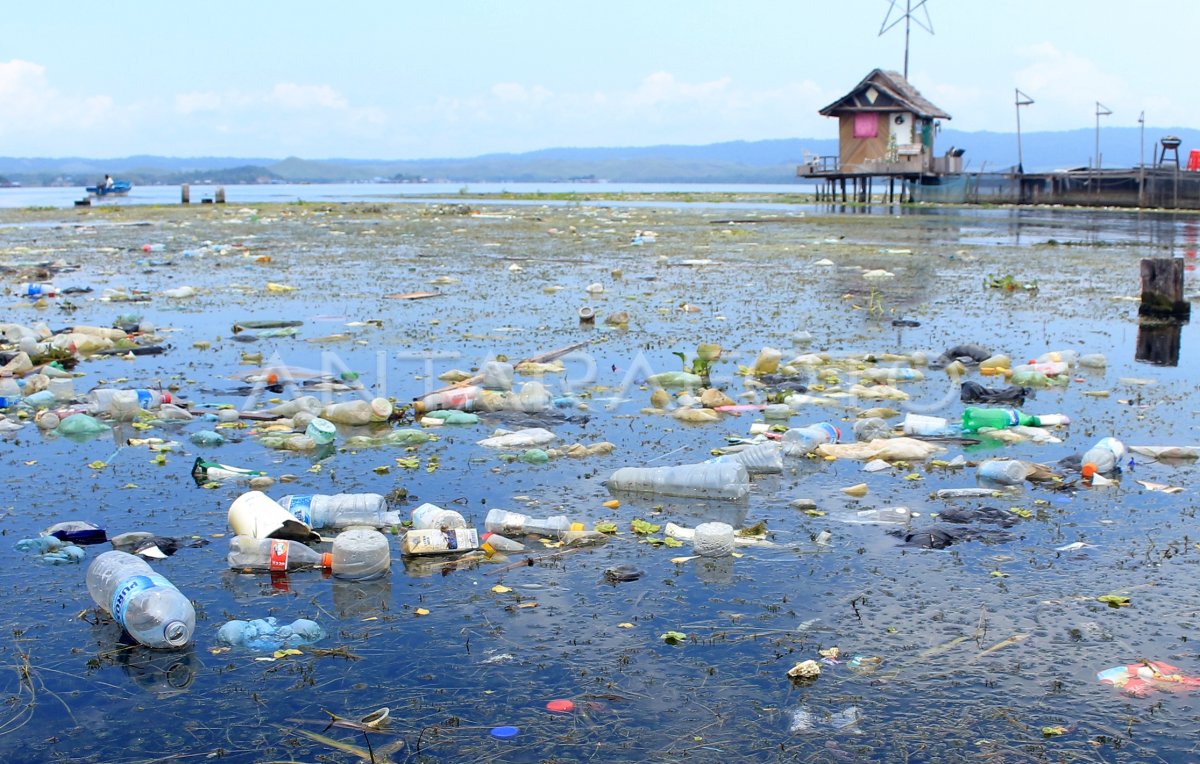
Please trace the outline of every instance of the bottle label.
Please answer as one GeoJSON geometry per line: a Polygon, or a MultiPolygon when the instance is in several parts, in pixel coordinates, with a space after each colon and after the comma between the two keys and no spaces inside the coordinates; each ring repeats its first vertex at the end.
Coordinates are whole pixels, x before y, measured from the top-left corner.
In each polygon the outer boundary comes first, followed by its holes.
{"type": "Polygon", "coordinates": [[[143,409],[149,409],[151,406],[152,395],[151,391],[143,389],[136,390],[139,407],[143,409]]]}
{"type": "Polygon", "coordinates": [[[174,589],[175,587],[164,577],[158,574],[153,573],[149,575],[138,575],[129,577],[122,582],[113,593],[109,609],[111,614],[116,621],[124,626],[126,610],[130,602],[137,594],[157,587],[174,589]]]}
{"type": "Polygon", "coordinates": [[[273,572],[282,572],[287,570],[290,545],[288,541],[276,539],[272,541],[270,545],[269,570],[273,572]]]}
{"type": "Polygon", "coordinates": [[[312,496],[292,496],[289,501],[288,508],[292,515],[305,524],[311,526],[311,506],[312,496]]]}

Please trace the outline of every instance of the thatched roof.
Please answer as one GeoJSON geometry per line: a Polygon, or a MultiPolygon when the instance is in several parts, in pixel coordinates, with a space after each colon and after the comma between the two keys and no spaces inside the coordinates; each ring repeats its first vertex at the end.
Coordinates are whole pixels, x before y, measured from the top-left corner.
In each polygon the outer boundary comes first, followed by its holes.
{"type": "Polygon", "coordinates": [[[837,116],[843,113],[878,111],[909,111],[924,119],[951,119],[949,115],[926,99],[899,72],[875,69],[846,95],[822,109],[819,113],[825,116],[837,116]]]}

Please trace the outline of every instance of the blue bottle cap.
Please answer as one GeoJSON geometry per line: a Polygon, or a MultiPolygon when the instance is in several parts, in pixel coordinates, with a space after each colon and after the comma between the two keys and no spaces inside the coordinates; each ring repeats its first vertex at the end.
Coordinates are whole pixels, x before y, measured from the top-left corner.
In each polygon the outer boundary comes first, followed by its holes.
{"type": "Polygon", "coordinates": [[[499,726],[493,728],[490,733],[495,738],[502,739],[506,739],[514,737],[519,733],[519,728],[512,726],[499,726]]]}

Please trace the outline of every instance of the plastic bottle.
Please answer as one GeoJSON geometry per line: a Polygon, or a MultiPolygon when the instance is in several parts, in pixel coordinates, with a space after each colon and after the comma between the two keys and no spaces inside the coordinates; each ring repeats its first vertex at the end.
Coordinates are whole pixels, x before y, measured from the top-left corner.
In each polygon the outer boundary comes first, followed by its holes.
{"type": "Polygon", "coordinates": [[[146,389],[123,390],[114,388],[97,388],[88,393],[88,399],[97,406],[99,411],[111,413],[120,413],[128,410],[128,401],[134,401],[136,408],[151,410],[159,408],[163,403],[171,403],[173,399],[170,392],[146,389]],[[134,394],[131,399],[129,393],[134,394]]]}
{"type": "Polygon", "coordinates": [[[856,441],[865,442],[881,438],[891,437],[892,433],[892,429],[883,418],[877,417],[867,417],[856,421],[853,426],[853,431],[856,441]]]}
{"type": "Polygon", "coordinates": [[[364,425],[369,423],[386,421],[391,415],[393,410],[392,404],[386,398],[376,398],[368,402],[362,399],[332,404],[324,407],[321,411],[321,418],[337,424],[352,425],[364,425]]]}
{"type": "Polygon", "coordinates": [[[508,536],[517,536],[527,534],[532,534],[557,538],[570,529],[570,522],[565,515],[560,515],[543,518],[533,518],[525,514],[499,509],[491,509],[488,514],[484,524],[487,531],[508,536]]]}
{"type": "Polygon", "coordinates": [[[1027,466],[1019,460],[1003,459],[989,459],[980,463],[977,468],[977,474],[981,478],[1005,485],[1016,485],[1023,482],[1028,472],[1027,466]]]}
{"type": "Polygon", "coordinates": [[[182,648],[191,641],[195,623],[195,613],[192,604],[177,588],[138,557],[124,552],[114,550],[99,554],[89,567],[86,576],[88,590],[94,602],[108,612],[138,642],[151,648],[166,649],[182,648]]]}
{"type": "Polygon", "coordinates": [[[1067,365],[1068,367],[1076,364],[1079,359],[1079,352],[1068,348],[1068,350],[1052,351],[1042,354],[1036,358],[1035,363],[1062,363],[1067,365]]]}
{"type": "Polygon", "coordinates": [[[366,580],[380,577],[390,570],[390,548],[387,538],[375,528],[354,527],[340,533],[334,538],[331,556],[331,569],[335,577],[350,580],[366,580]]]}
{"type": "Polygon", "coordinates": [[[696,464],[656,467],[627,467],[616,470],[608,479],[606,484],[610,491],[632,491],[692,498],[738,500],[746,497],[750,489],[749,474],[744,465],[736,462],[704,462],[696,464]]]}
{"type": "Polygon", "coordinates": [[[462,515],[454,510],[447,510],[430,503],[425,503],[413,509],[411,515],[413,529],[443,528],[464,528],[468,527],[462,515]]]}
{"type": "Polygon", "coordinates": [[[385,498],[381,495],[372,493],[317,495],[291,495],[281,498],[278,503],[295,517],[313,528],[347,528],[358,525],[380,528],[398,525],[401,521],[400,512],[388,510],[385,498]]]}
{"type": "Polygon", "coordinates": [[[54,378],[49,381],[47,389],[52,393],[57,401],[62,402],[70,402],[74,397],[74,383],[71,377],[54,378]]]}
{"type": "Polygon", "coordinates": [[[770,441],[752,445],[734,453],[720,457],[721,460],[735,461],[744,465],[750,474],[764,474],[779,473],[783,471],[783,465],[780,448],[777,443],[770,441]]]}
{"type": "Polygon", "coordinates": [[[331,568],[332,555],[328,553],[321,553],[299,542],[283,539],[259,539],[239,534],[231,539],[227,559],[230,568],[260,571],[281,572],[309,568],[331,568]]]}
{"type": "Polygon", "coordinates": [[[318,417],[313,417],[305,424],[304,433],[318,445],[324,445],[333,442],[336,435],[336,426],[328,420],[318,417]]]}
{"type": "Polygon", "coordinates": [[[1008,355],[1000,354],[996,354],[980,362],[979,367],[980,373],[984,375],[998,375],[1008,373],[1011,369],[1011,360],[1008,355]]]}
{"type": "Polygon", "coordinates": [[[607,534],[593,530],[576,530],[572,529],[562,533],[560,539],[565,547],[586,547],[599,546],[607,543],[609,537],[607,534]]]}
{"type": "Polygon", "coordinates": [[[705,557],[723,557],[732,554],[734,547],[734,528],[728,524],[720,522],[707,522],[695,526],[693,540],[693,549],[697,555],[705,557]]]}
{"type": "Polygon", "coordinates": [[[1107,367],[1107,360],[1105,355],[1101,353],[1093,353],[1081,356],[1078,360],[1078,365],[1085,368],[1100,369],[1107,367]]]}
{"type": "Polygon", "coordinates": [[[440,392],[432,393],[414,401],[413,408],[415,413],[419,416],[429,411],[442,410],[452,410],[473,411],[479,409],[482,398],[483,387],[475,386],[464,386],[440,392]]]}
{"type": "Polygon", "coordinates": [[[22,395],[22,391],[20,386],[12,376],[5,375],[0,377],[0,408],[6,408],[14,406],[21,400],[22,395]]]}
{"type": "Polygon", "coordinates": [[[485,551],[498,552],[519,552],[525,550],[525,545],[518,541],[493,532],[486,532],[480,536],[482,547],[485,551]]]}
{"type": "Polygon", "coordinates": [[[292,539],[302,541],[319,540],[319,536],[313,532],[306,520],[299,519],[286,509],[260,491],[247,491],[232,502],[227,514],[227,520],[234,533],[261,539],[272,538],[292,539]]]}
{"type": "Polygon", "coordinates": [[[1121,441],[1113,437],[1105,437],[1099,441],[1083,455],[1081,460],[1082,474],[1085,478],[1089,478],[1098,473],[1103,474],[1110,473],[1118,469],[1126,454],[1126,448],[1121,441]]]}
{"type": "Polygon", "coordinates": [[[302,411],[316,413],[320,412],[322,405],[319,399],[314,396],[300,396],[294,399],[275,406],[267,410],[270,413],[282,417],[291,417],[302,411]]]}
{"type": "Polygon", "coordinates": [[[973,433],[981,428],[1001,429],[1019,425],[1039,427],[1070,423],[1069,418],[1063,415],[1040,415],[1036,416],[1025,414],[1015,409],[998,408],[967,407],[962,414],[962,430],[973,433]]]}
{"type": "Polygon", "coordinates": [[[54,285],[50,283],[44,283],[29,282],[20,284],[17,288],[17,295],[25,297],[52,297],[57,295],[57,291],[54,285]]]}
{"type": "Polygon", "coordinates": [[[788,429],[782,436],[782,451],[786,456],[801,457],[813,452],[819,445],[838,442],[841,434],[838,428],[827,422],[821,422],[804,427],[788,429]]]}
{"type": "Polygon", "coordinates": [[[906,416],[902,424],[902,430],[906,435],[935,436],[946,435],[949,431],[949,423],[946,418],[914,414],[910,412],[906,416]]]}

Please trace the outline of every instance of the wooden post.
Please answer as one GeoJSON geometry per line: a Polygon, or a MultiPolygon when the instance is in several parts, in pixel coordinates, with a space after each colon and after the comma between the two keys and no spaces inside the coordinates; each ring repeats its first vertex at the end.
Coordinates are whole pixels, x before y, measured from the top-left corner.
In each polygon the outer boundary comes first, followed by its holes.
{"type": "Polygon", "coordinates": [[[185,205],[190,204],[190,186],[187,184],[181,184],[181,203],[185,205]]]}
{"type": "Polygon", "coordinates": [[[1190,303],[1183,298],[1185,262],[1182,258],[1145,258],[1140,261],[1141,289],[1141,300],[1139,308],[1139,316],[1185,320],[1190,319],[1190,303]]]}
{"type": "Polygon", "coordinates": [[[223,204],[226,202],[225,195],[225,191],[224,187],[218,187],[215,192],[215,203],[219,204],[223,204]]]}

